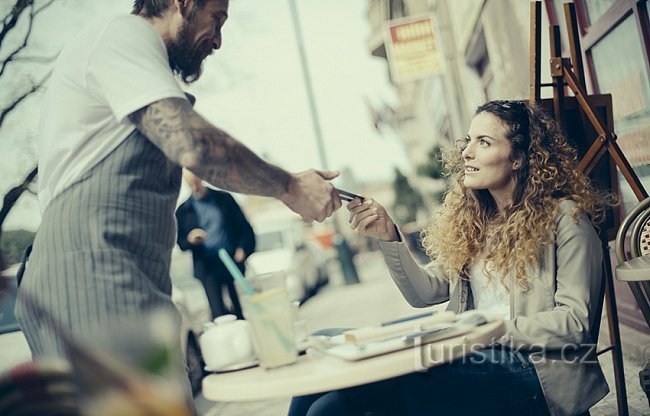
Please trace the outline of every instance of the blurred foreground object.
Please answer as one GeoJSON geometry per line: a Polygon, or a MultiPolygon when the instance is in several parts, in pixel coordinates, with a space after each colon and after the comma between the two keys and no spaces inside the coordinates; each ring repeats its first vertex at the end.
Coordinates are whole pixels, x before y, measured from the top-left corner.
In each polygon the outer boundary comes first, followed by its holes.
{"type": "Polygon", "coordinates": [[[66,361],[57,359],[23,363],[10,370],[0,374],[0,414],[7,416],[14,415],[79,415],[80,411],[77,401],[77,384],[73,377],[70,366],[66,361]]]}
{"type": "MultiPolygon", "coordinates": [[[[114,322],[102,328],[92,340],[77,340],[48,313],[27,294],[23,292],[26,301],[52,329],[65,347],[70,365],[67,369],[65,364],[58,368],[59,373],[70,374],[69,388],[63,390],[72,399],[77,392],[79,411],[75,413],[71,408],[69,413],[51,413],[49,405],[44,411],[26,414],[80,414],[92,416],[111,415],[129,416],[134,415],[191,415],[189,396],[183,385],[185,375],[182,370],[182,364],[174,357],[181,357],[175,350],[178,346],[174,329],[176,323],[173,317],[162,312],[154,313],[149,316],[136,316],[127,321],[114,322]]],[[[5,401],[6,395],[0,391],[0,402],[5,401]]],[[[52,402],[58,404],[58,394],[52,402]]],[[[37,362],[34,366],[48,365],[37,362]]],[[[27,397],[31,401],[31,391],[27,397]]],[[[19,399],[23,407],[25,401],[19,399]]]]}
{"type": "Polygon", "coordinates": [[[174,337],[172,318],[161,314],[153,314],[145,325],[133,322],[126,325],[120,325],[119,333],[115,326],[104,332],[106,336],[104,341],[112,344],[109,351],[91,348],[72,342],[64,341],[73,367],[73,371],[80,385],[80,401],[83,414],[91,416],[114,415],[182,415],[192,415],[188,405],[188,397],[181,382],[183,376],[179,363],[174,362],[174,337]],[[149,333],[135,333],[135,328],[149,327],[149,333]],[[116,350],[120,352],[120,360],[111,352],[116,350]]]}

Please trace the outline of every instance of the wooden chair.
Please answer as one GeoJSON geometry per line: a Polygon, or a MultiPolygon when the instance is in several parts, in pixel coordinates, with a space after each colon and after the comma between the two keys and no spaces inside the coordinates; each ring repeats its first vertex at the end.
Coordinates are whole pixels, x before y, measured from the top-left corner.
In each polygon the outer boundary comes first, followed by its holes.
{"type": "MultiPolygon", "coordinates": [[[[619,263],[616,269],[616,278],[621,281],[628,282],[634,296],[649,327],[650,327],[650,198],[646,198],[630,211],[623,221],[618,231],[616,239],[616,253],[619,263]],[[627,235],[630,230],[629,251],[625,250],[627,235]]],[[[639,374],[641,386],[647,397],[650,405],[650,361],[648,361],[644,369],[639,374]]]]}
{"type": "MultiPolygon", "coordinates": [[[[540,91],[541,87],[553,87],[553,98],[549,100],[554,119],[566,129],[570,127],[582,127],[585,133],[573,137],[588,146],[581,152],[579,167],[583,172],[591,177],[601,175],[607,192],[618,193],[617,167],[630,186],[636,197],[641,201],[649,197],[638,177],[618,145],[613,130],[613,112],[611,102],[611,95],[591,96],[587,95],[579,32],[574,3],[564,3],[565,18],[571,58],[562,57],[560,30],[558,25],[550,26],[550,71],[553,82],[541,83],[541,1],[532,1],[530,5],[531,15],[529,99],[531,103],[542,103],[540,91]],[[571,101],[577,102],[579,122],[570,122],[567,105],[571,101]],[[596,109],[598,101],[603,99],[610,100],[605,105],[604,114],[600,114],[596,109]],[[606,155],[610,155],[609,166],[599,167],[606,155]],[[567,96],[567,88],[573,92],[573,97],[567,96]]],[[[613,275],[609,258],[608,241],[612,239],[620,218],[617,212],[609,214],[601,236],[604,257],[605,301],[611,345],[598,352],[598,356],[608,351],[612,353],[618,412],[619,416],[625,416],[629,414],[616,301],[613,285],[613,275]]]]}

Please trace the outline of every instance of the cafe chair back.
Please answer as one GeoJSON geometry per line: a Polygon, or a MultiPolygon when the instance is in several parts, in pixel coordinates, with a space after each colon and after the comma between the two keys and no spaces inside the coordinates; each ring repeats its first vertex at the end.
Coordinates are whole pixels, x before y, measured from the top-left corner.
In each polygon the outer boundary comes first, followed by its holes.
{"type": "MultiPolygon", "coordinates": [[[[616,243],[616,253],[619,265],[616,271],[616,278],[621,281],[627,281],[644,318],[650,328],[650,197],[645,199],[632,209],[624,219],[617,234],[616,243]],[[626,246],[628,231],[630,231],[629,250],[626,250],[626,246]]],[[[650,361],[648,361],[639,375],[641,387],[646,394],[650,406],[650,361]]]]}
{"type": "Polygon", "coordinates": [[[616,243],[616,255],[620,266],[627,262],[628,266],[632,265],[630,272],[621,266],[617,270],[617,279],[623,281],[630,283],[630,287],[645,319],[650,328],[650,308],[648,305],[648,301],[650,294],[650,269],[643,267],[643,263],[629,261],[633,259],[646,256],[650,256],[650,197],[642,201],[628,213],[621,224],[617,234],[616,243]],[[647,270],[648,272],[647,278],[639,280],[630,276],[638,276],[638,271],[647,270]],[[630,233],[629,244],[629,250],[626,249],[628,232],[630,233]]]}

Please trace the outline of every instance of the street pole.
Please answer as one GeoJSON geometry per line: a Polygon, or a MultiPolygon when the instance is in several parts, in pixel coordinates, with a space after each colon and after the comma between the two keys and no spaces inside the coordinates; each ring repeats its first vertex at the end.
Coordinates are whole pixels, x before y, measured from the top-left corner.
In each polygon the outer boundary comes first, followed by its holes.
{"type": "MultiPolygon", "coordinates": [[[[305,86],[307,93],[312,122],[317,144],[320,161],[323,169],[328,170],[329,166],[324,146],[323,137],[317,110],[314,91],[304,45],[302,32],[295,0],[289,0],[290,9],[299,53],[305,86]]],[[[345,239],[341,234],[337,222],[334,220],[334,225],[337,236],[334,240],[344,278],[346,284],[350,284],[359,283],[357,272],[353,262],[352,253],[345,239]]]]}
{"type": "Polygon", "coordinates": [[[305,51],[302,32],[295,0],[289,0],[294,28],[297,41],[298,50],[301,62],[301,66],[311,114],[312,122],[317,144],[321,165],[326,171],[329,167],[326,153],[316,104],[314,91],[307,59],[305,51]]]}

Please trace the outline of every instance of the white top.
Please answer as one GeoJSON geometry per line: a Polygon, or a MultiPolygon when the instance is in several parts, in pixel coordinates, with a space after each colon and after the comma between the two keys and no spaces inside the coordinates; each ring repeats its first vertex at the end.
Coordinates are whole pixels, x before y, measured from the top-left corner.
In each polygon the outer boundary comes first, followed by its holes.
{"type": "Polygon", "coordinates": [[[50,201],[111,153],[135,128],[126,116],[152,102],[171,97],[185,97],[169,66],[166,48],[160,35],[147,21],[135,15],[118,15],[88,26],[79,33],[65,46],[57,60],[44,98],[39,130],[39,200],[42,214],[50,201]]]}
{"type": "Polygon", "coordinates": [[[493,314],[506,319],[511,319],[510,314],[510,299],[509,294],[504,286],[499,279],[499,275],[492,270],[489,263],[487,270],[491,271],[493,278],[490,280],[483,269],[485,262],[481,258],[470,270],[470,283],[473,296],[475,309],[488,314],[493,314]]]}

